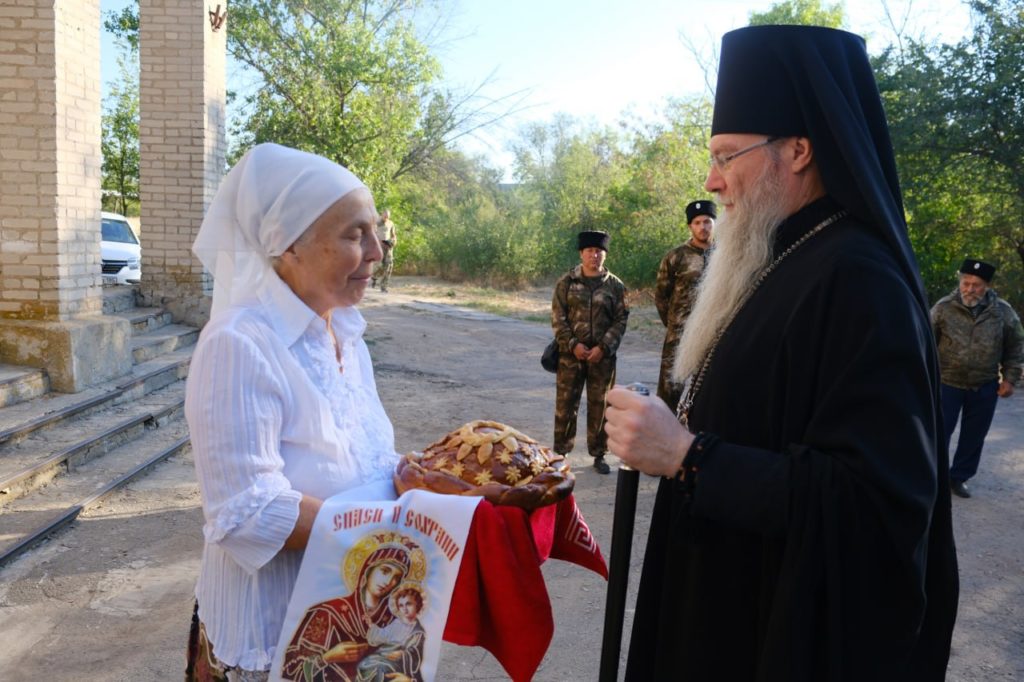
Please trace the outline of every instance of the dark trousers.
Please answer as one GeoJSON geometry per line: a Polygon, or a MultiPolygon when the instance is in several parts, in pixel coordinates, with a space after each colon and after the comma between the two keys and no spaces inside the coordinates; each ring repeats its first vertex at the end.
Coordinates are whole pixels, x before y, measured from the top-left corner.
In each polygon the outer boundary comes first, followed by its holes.
{"type": "Polygon", "coordinates": [[[554,451],[566,454],[573,449],[577,428],[578,411],[584,385],[587,392],[587,444],[590,455],[595,457],[607,453],[607,435],[604,430],[605,395],[614,384],[616,357],[606,358],[595,364],[577,361],[571,354],[560,353],[557,374],[554,437],[554,451]]]}
{"type": "Polygon", "coordinates": [[[994,380],[976,389],[961,389],[941,384],[941,397],[947,447],[949,446],[953,431],[959,416],[961,420],[959,437],[950,472],[950,480],[955,481],[966,481],[975,475],[979,465],[983,444],[993,418],[998,398],[997,394],[998,380],[994,380]]]}

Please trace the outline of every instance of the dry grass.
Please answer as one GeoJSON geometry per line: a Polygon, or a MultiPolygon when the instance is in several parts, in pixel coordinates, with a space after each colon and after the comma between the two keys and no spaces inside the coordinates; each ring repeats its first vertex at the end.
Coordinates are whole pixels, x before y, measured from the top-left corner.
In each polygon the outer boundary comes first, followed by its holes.
{"type": "MultiPolygon", "coordinates": [[[[470,283],[453,283],[430,277],[402,276],[392,278],[392,291],[427,301],[445,303],[479,310],[493,314],[545,324],[549,324],[553,284],[511,291],[475,285],[470,283]]],[[[662,341],[664,328],[657,314],[651,289],[629,291],[628,297],[630,309],[628,332],[653,341],[662,341]]]]}

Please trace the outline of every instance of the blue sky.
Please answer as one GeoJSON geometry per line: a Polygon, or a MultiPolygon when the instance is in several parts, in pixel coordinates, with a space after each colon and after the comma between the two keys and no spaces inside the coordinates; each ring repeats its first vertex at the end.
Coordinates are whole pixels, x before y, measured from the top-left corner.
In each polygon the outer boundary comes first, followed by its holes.
{"type": "MultiPolygon", "coordinates": [[[[710,56],[726,31],[746,25],[750,11],[766,11],[773,0],[521,0],[442,0],[443,40],[433,43],[450,85],[467,89],[491,78],[484,92],[493,97],[520,91],[528,93],[524,112],[499,127],[464,143],[467,150],[486,154],[499,163],[507,163],[506,142],[529,120],[548,121],[559,111],[583,120],[611,125],[626,111],[649,120],[662,110],[666,98],[704,92],[703,73],[684,40],[710,56]]],[[[897,22],[906,21],[906,33],[956,41],[969,29],[969,15],[961,0],[849,0],[844,3],[850,29],[867,37],[869,50],[878,51],[892,40],[884,12],[887,5],[897,22]]],[[[115,48],[108,35],[103,38],[103,83],[117,77],[115,48]]],[[[101,0],[102,11],[116,10],[128,4],[130,0],[101,0]]]]}

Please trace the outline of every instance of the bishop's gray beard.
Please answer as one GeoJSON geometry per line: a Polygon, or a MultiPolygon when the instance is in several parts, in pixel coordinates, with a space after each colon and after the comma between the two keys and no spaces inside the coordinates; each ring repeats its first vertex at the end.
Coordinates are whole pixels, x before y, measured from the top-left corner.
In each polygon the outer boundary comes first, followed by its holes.
{"type": "Polygon", "coordinates": [[[783,186],[780,165],[777,158],[769,154],[771,161],[745,194],[735,199],[733,204],[716,224],[713,243],[706,268],[699,283],[695,305],[686,322],[677,352],[673,374],[674,381],[681,383],[698,370],[720,330],[732,320],[744,301],[759,274],[771,263],[774,240],[779,225],[788,216],[782,191],[783,186]]]}

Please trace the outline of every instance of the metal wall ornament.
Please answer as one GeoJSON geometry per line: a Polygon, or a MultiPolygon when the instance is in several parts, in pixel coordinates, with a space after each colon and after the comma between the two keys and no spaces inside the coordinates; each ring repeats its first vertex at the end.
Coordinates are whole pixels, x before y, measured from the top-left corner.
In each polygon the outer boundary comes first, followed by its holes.
{"type": "Polygon", "coordinates": [[[222,14],[220,4],[217,4],[215,9],[208,12],[211,26],[213,32],[216,32],[223,27],[227,17],[227,11],[226,6],[222,14]]]}

